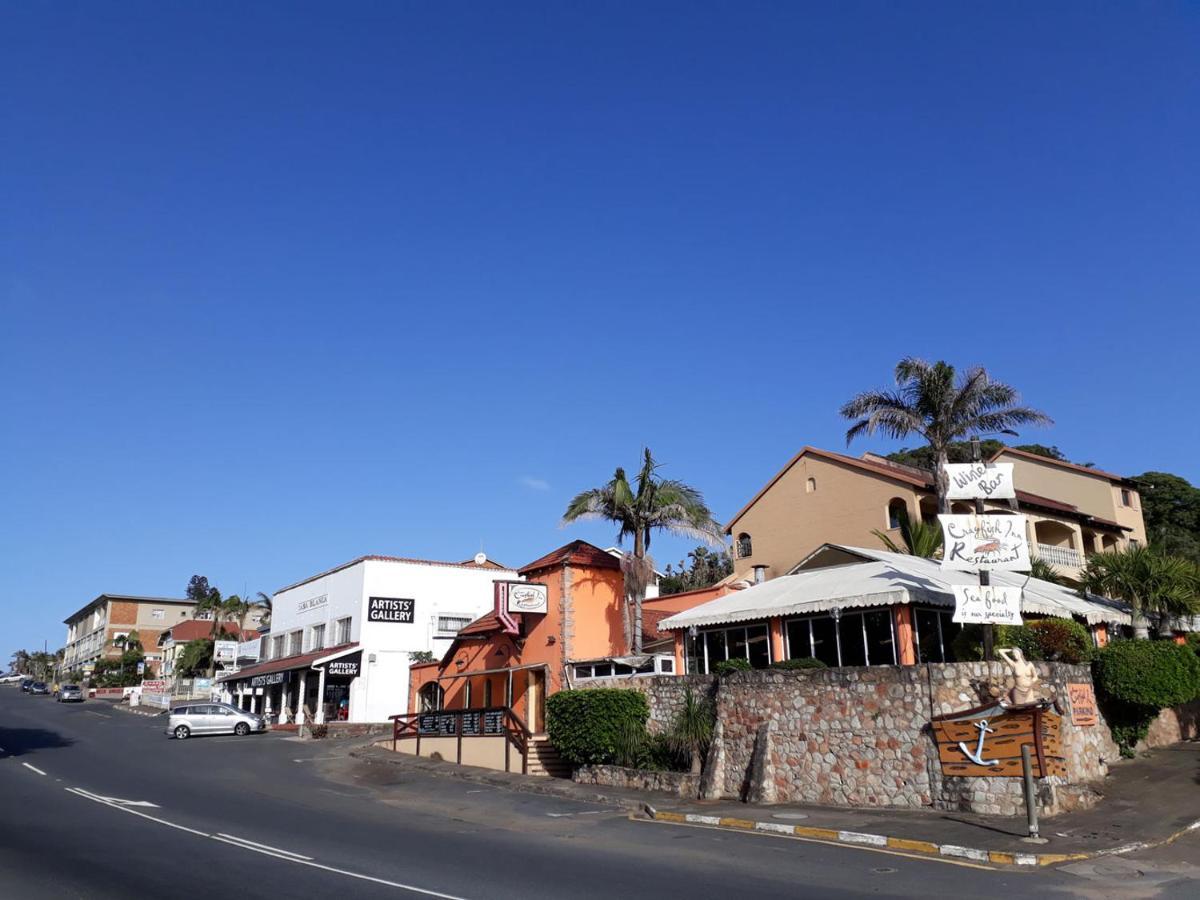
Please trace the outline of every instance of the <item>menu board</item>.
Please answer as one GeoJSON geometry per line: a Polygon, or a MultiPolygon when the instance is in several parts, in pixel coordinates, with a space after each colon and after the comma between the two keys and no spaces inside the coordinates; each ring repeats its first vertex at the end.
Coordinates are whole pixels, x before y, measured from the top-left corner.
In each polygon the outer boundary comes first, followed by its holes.
{"type": "Polygon", "coordinates": [[[484,734],[492,735],[504,733],[504,710],[491,710],[483,713],[484,719],[483,726],[484,734]]]}
{"type": "Polygon", "coordinates": [[[436,713],[420,715],[418,722],[418,729],[421,734],[445,736],[452,736],[457,734],[456,723],[457,717],[453,715],[436,713]]]}
{"type": "Polygon", "coordinates": [[[462,717],[462,734],[465,736],[474,736],[479,734],[481,721],[480,713],[465,713],[462,717]]]}

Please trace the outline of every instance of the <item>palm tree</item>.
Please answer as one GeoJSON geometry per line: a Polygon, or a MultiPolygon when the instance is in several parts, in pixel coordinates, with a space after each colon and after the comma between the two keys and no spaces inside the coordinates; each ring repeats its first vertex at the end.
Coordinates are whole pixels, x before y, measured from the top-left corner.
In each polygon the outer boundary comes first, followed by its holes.
{"type": "Polygon", "coordinates": [[[211,638],[215,639],[218,635],[221,624],[225,616],[225,610],[224,601],[218,589],[213,586],[197,601],[194,612],[197,619],[206,616],[212,616],[211,638]]]}
{"type": "Polygon", "coordinates": [[[899,514],[899,522],[902,544],[897,544],[893,538],[884,531],[876,529],[870,532],[881,541],[890,552],[911,555],[931,559],[937,558],[942,548],[943,538],[942,530],[937,523],[922,521],[912,523],[905,511],[899,514]]]}
{"type": "Polygon", "coordinates": [[[30,666],[31,658],[31,654],[25,650],[18,650],[12,653],[10,663],[12,672],[22,674],[27,674],[30,666]]]}
{"type": "Polygon", "coordinates": [[[1145,639],[1149,637],[1148,616],[1154,616],[1158,620],[1157,631],[1164,632],[1171,617],[1194,614],[1200,607],[1200,568],[1186,559],[1169,555],[1152,546],[1136,546],[1090,556],[1080,579],[1084,590],[1124,601],[1132,608],[1135,637],[1145,639]]]}
{"type": "Polygon", "coordinates": [[[245,620],[254,606],[250,601],[244,600],[237,595],[231,595],[222,603],[222,612],[226,620],[237,623],[239,631],[239,637],[241,632],[245,630],[245,620]]]}
{"type": "Polygon", "coordinates": [[[582,519],[602,519],[619,525],[618,545],[627,537],[633,537],[633,550],[622,554],[621,562],[626,598],[623,620],[627,647],[636,655],[642,654],[642,603],[654,573],[653,560],[647,555],[653,531],[659,529],[719,546],[725,546],[722,527],[716,522],[698,490],[680,481],[660,478],[656,473],[659,466],[648,449],[644,449],[643,465],[631,485],[623,468],[617,468],[612,479],[602,486],[583,491],[570,501],[563,517],[563,525],[582,519]]]}
{"type": "Polygon", "coordinates": [[[932,364],[920,359],[909,357],[900,360],[895,369],[896,389],[871,391],[858,394],[841,408],[841,416],[855,421],[845,435],[848,445],[858,436],[879,433],[896,440],[918,434],[933,450],[936,463],[935,484],[939,513],[949,513],[948,482],[944,467],[948,461],[948,448],[951,443],[975,435],[1001,432],[1019,425],[1050,425],[1053,421],[1041,411],[1018,405],[1019,395],[1011,386],[991,379],[985,369],[975,365],[958,378],[954,367],[943,361],[932,364]]]}
{"type": "Polygon", "coordinates": [[[1060,572],[1052,565],[1048,563],[1042,558],[1034,556],[1030,561],[1031,565],[1030,576],[1037,579],[1060,585],[1064,584],[1064,578],[1060,572]]]}
{"type": "Polygon", "coordinates": [[[255,605],[265,608],[265,612],[260,619],[260,626],[269,628],[273,606],[273,598],[260,590],[257,594],[257,601],[255,601],[255,605]]]}

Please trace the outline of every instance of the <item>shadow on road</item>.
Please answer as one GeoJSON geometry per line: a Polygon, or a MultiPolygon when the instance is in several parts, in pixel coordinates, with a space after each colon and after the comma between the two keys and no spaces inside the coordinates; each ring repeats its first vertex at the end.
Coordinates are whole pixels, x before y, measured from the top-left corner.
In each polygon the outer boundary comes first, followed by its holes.
{"type": "Polygon", "coordinates": [[[3,748],[3,756],[20,756],[33,751],[64,748],[72,745],[76,742],[52,730],[33,728],[6,728],[0,725],[0,748],[3,748]]]}

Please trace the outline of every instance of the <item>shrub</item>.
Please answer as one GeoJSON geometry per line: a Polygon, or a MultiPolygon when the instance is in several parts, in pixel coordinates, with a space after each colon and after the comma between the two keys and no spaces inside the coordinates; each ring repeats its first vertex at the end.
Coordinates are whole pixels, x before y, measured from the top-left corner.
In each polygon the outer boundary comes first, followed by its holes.
{"type": "MultiPolygon", "coordinates": [[[[1090,662],[1094,652],[1091,637],[1086,627],[1073,620],[1054,618],[1032,620],[1025,626],[994,625],[994,647],[1019,647],[1026,659],[1033,661],[1047,660],[1075,664],[1090,662]]],[[[954,639],[952,646],[956,659],[964,661],[983,659],[982,641],[983,625],[966,625],[954,639]]]]}
{"type": "Polygon", "coordinates": [[[822,669],[827,668],[825,663],[818,659],[811,657],[783,660],[772,663],[769,668],[783,670],[822,669]]]}
{"type": "Polygon", "coordinates": [[[749,671],[752,667],[748,660],[741,658],[733,658],[716,663],[713,668],[714,672],[718,675],[726,675],[741,671],[749,671]]]}
{"type": "Polygon", "coordinates": [[[1093,668],[1098,700],[1123,756],[1133,756],[1136,744],[1146,735],[1150,723],[1161,709],[1185,703],[1200,695],[1200,658],[1187,647],[1164,641],[1131,640],[1114,642],[1097,653],[1093,668]]]}
{"type": "Polygon", "coordinates": [[[631,689],[600,688],[561,691],[547,698],[546,726],[549,738],[564,760],[573,765],[610,764],[620,755],[627,758],[633,749],[631,735],[644,731],[649,712],[645,696],[639,691],[631,689]]]}
{"type": "Polygon", "coordinates": [[[1189,632],[1186,637],[1186,645],[1199,655],[1200,655],[1200,632],[1189,632]]]}
{"type": "MultiPolygon", "coordinates": [[[[1042,649],[1036,634],[1026,626],[994,625],[994,647],[1019,647],[1026,659],[1033,661],[1043,660],[1042,649]]],[[[983,626],[978,624],[969,624],[964,626],[952,642],[952,649],[955,659],[959,661],[977,661],[983,659],[983,626]]]]}

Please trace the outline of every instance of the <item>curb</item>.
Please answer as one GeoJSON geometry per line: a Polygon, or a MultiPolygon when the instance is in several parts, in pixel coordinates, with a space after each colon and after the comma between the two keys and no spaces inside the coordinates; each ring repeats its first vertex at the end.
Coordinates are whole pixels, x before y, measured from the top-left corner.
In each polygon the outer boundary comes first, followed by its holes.
{"type": "Polygon", "coordinates": [[[1183,835],[1200,828],[1200,819],[1158,841],[1138,842],[1101,850],[1073,853],[1021,853],[979,849],[949,844],[938,844],[928,841],[799,825],[755,821],[732,817],[722,817],[659,811],[647,804],[643,811],[651,820],[677,824],[686,824],[805,838],[853,845],[882,847],[895,850],[997,865],[1039,867],[1103,856],[1116,855],[1139,851],[1171,843],[1183,835]]]}
{"type": "Polygon", "coordinates": [[[156,717],[163,714],[167,710],[144,711],[139,708],[133,708],[117,704],[111,708],[131,714],[149,717],[156,717]]]}

